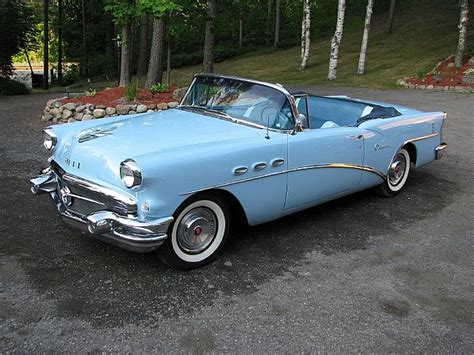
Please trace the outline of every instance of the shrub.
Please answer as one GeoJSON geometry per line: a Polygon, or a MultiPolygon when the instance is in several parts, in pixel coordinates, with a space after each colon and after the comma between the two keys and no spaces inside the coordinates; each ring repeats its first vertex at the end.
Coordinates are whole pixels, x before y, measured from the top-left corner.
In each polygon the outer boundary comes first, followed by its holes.
{"type": "Polygon", "coordinates": [[[63,75],[63,83],[61,83],[65,86],[70,85],[79,80],[80,76],[79,69],[77,65],[71,65],[65,72],[63,75]]]}
{"type": "Polygon", "coordinates": [[[133,101],[137,99],[139,92],[138,80],[135,80],[135,82],[132,82],[128,84],[125,88],[125,97],[127,101],[133,101]]]}
{"type": "Polygon", "coordinates": [[[152,95],[153,98],[155,94],[165,92],[169,89],[168,88],[166,84],[158,83],[151,85],[150,91],[152,95]]]}
{"type": "Polygon", "coordinates": [[[8,79],[0,77],[0,96],[9,95],[25,95],[30,94],[30,92],[28,88],[22,83],[8,79]]]}
{"type": "Polygon", "coordinates": [[[421,67],[422,68],[418,68],[417,73],[417,78],[421,80],[424,79],[425,75],[426,75],[426,71],[425,68],[421,67]]]}

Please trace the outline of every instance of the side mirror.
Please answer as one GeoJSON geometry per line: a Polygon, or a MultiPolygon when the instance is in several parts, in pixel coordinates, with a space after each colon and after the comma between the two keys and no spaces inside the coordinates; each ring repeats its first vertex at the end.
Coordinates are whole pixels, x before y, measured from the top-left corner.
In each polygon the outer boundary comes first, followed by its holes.
{"type": "Polygon", "coordinates": [[[291,135],[295,135],[298,132],[302,132],[304,129],[303,123],[306,118],[303,114],[300,113],[296,118],[295,126],[294,127],[290,133],[291,135]]]}

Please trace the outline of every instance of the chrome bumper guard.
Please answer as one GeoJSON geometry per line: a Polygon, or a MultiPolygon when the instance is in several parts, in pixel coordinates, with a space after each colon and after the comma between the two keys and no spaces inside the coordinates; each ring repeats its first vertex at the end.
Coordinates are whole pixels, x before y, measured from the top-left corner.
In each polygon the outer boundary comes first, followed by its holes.
{"type": "Polygon", "coordinates": [[[435,156],[436,160],[438,160],[442,158],[444,154],[444,150],[447,148],[447,144],[445,143],[440,143],[435,149],[435,156]]]}
{"type": "Polygon", "coordinates": [[[132,215],[123,216],[111,211],[104,210],[92,213],[86,216],[82,216],[67,209],[59,195],[58,190],[57,175],[48,168],[42,171],[42,174],[30,180],[31,186],[31,192],[36,195],[45,193],[49,193],[62,217],[65,223],[89,233],[99,239],[131,251],[138,252],[147,252],[155,250],[164,242],[167,237],[167,231],[169,224],[173,222],[173,217],[167,217],[150,220],[139,220],[136,216],[132,215]]]}

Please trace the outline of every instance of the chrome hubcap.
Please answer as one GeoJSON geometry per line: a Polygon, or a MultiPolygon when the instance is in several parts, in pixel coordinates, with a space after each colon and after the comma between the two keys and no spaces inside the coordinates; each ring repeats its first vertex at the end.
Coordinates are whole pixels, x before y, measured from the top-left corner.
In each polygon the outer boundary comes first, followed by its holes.
{"type": "Polygon", "coordinates": [[[389,172],[389,183],[393,186],[395,186],[401,182],[405,174],[406,166],[406,159],[404,155],[400,153],[398,153],[395,157],[390,167],[389,172]]]}
{"type": "Polygon", "coordinates": [[[177,242],[179,247],[185,252],[191,254],[196,254],[206,249],[211,244],[215,237],[217,230],[217,219],[214,213],[210,209],[202,207],[198,207],[185,214],[179,223],[177,230],[177,242]]]}

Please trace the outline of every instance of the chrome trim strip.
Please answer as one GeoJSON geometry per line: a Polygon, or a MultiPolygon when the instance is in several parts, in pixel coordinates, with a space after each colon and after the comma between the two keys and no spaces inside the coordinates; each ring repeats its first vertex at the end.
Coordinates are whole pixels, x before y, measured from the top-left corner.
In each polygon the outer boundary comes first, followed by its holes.
{"type": "Polygon", "coordinates": [[[195,193],[204,191],[215,188],[219,188],[255,180],[297,171],[300,171],[316,169],[337,168],[348,169],[355,169],[372,173],[377,175],[384,180],[386,179],[386,174],[374,168],[362,165],[353,164],[333,163],[328,164],[314,165],[303,166],[296,168],[288,169],[276,172],[261,175],[224,183],[209,186],[204,188],[198,189],[183,193],[180,193],[180,196],[183,196],[195,193]]]}
{"type": "Polygon", "coordinates": [[[106,187],[96,184],[84,179],[65,173],[62,177],[62,179],[94,192],[105,195],[107,197],[111,198],[128,205],[132,207],[136,207],[137,205],[136,201],[116,191],[106,187]]]}
{"type": "Polygon", "coordinates": [[[418,141],[435,137],[439,135],[439,133],[437,132],[431,134],[419,137],[410,139],[404,142],[402,146],[402,147],[406,144],[418,141]]]}
{"type": "Polygon", "coordinates": [[[95,200],[82,196],[72,193],[68,193],[67,195],[71,197],[75,198],[89,202],[104,206],[105,206],[105,204],[101,202],[95,200]]]}

